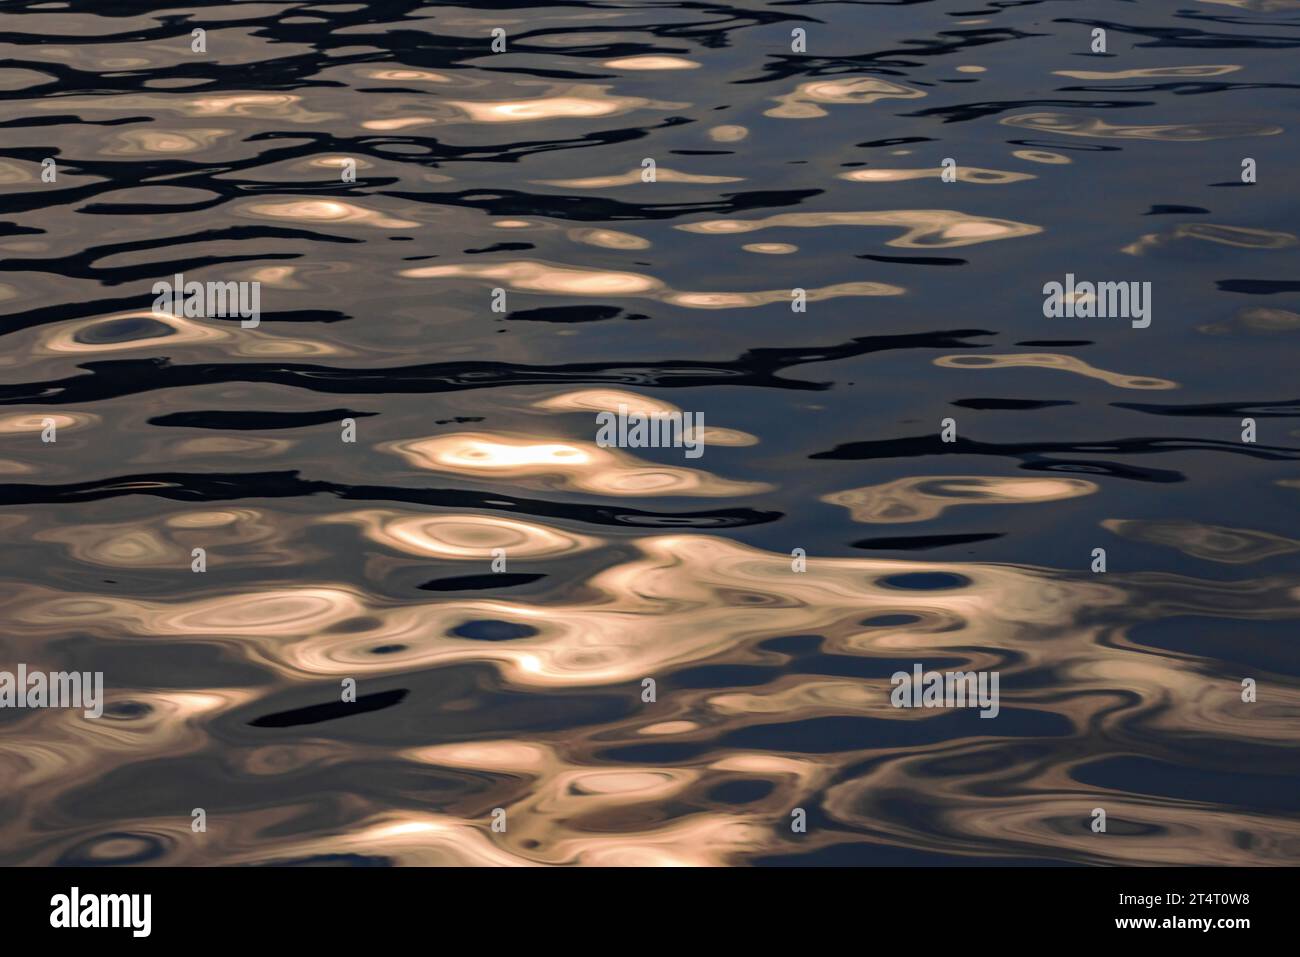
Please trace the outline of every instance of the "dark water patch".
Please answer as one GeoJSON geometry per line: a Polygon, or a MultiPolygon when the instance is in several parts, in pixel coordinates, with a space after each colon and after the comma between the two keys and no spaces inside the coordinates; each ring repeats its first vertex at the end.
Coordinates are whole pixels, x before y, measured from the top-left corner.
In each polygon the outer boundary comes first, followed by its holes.
{"type": "Polygon", "coordinates": [[[294,429],[326,423],[339,423],[345,418],[363,418],[378,415],[373,412],[361,412],[345,409],[332,409],[306,412],[266,412],[209,410],[173,413],[148,419],[148,424],[163,427],[197,428],[224,431],[294,429]]]}
{"type": "Polygon", "coordinates": [[[539,631],[534,627],[513,622],[497,620],[477,620],[463,623],[450,630],[451,636],[489,642],[515,640],[535,636],[539,631]]]}
{"type": "Polygon", "coordinates": [[[870,617],[861,621],[861,625],[869,627],[895,627],[915,623],[922,620],[919,616],[908,614],[889,614],[870,617]]]}
{"type": "Polygon", "coordinates": [[[1096,344],[1093,340],[1081,339],[1037,339],[1017,341],[1016,345],[1030,347],[1064,348],[1088,346],[1096,344]]]}
{"type": "Polygon", "coordinates": [[[1300,398],[1283,400],[1242,402],[1227,402],[1186,405],[1139,403],[1113,403],[1114,407],[1130,410],[1152,415],[1182,417],[1202,417],[1239,419],[1243,417],[1268,418],[1300,418],[1300,398]]]}
{"type": "Polygon", "coordinates": [[[958,574],[935,572],[916,572],[894,575],[879,579],[875,583],[878,587],[909,590],[948,590],[966,588],[971,584],[970,579],[958,574]]]}
{"type": "Polygon", "coordinates": [[[173,329],[164,323],[145,317],[132,317],[98,323],[78,329],[73,338],[76,342],[92,345],[104,345],[129,342],[137,340],[165,337],[173,334],[173,329]]]}
{"type": "Polygon", "coordinates": [[[641,744],[606,749],[596,752],[594,756],[597,760],[629,764],[664,765],[676,765],[690,762],[710,753],[711,749],[708,744],[679,743],[663,743],[641,744]]]}
{"type": "Polygon", "coordinates": [[[1180,615],[1171,615],[1160,620],[1140,623],[1130,630],[1129,639],[1144,647],[1191,654],[1207,661],[1220,663],[1222,693],[1229,699],[1240,699],[1241,678],[1254,677],[1266,684],[1270,679],[1264,676],[1269,673],[1300,678],[1300,658],[1295,654],[1294,623],[1285,621],[1223,619],[1180,615]]]}
{"type": "Polygon", "coordinates": [[[507,318],[512,321],[559,323],[575,323],[598,322],[622,317],[628,320],[645,320],[647,316],[635,313],[626,313],[619,307],[594,305],[590,306],[547,307],[513,311],[507,318]]]}
{"type": "Polygon", "coordinates": [[[771,724],[755,724],[728,732],[721,737],[720,744],[728,747],[819,754],[875,748],[911,747],[961,737],[995,735],[999,737],[1029,736],[1034,737],[1065,736],[1071,732],[1070,721],[1057,714],[1006,707],[1004,703],[995,719],[982,719],[976,709],[931,709],[909,716],[910,720],[887,720],[862,717],[834,716],[771,724]]]}
{"type": "MultiPolygon", "coordinates": [[[[787,669],[790,673],[823,675],[872,681],[892,678],[899,671],[911,675],[915,658],[879,657],[862,655],[826,653],[802,655],[788,665],[787,669]]],[[[969,662],[959,658],[932,657],[926,660],[926,668],[933,670],[952,670],[969,668],[969,662]]],[[[882,695],[882,701],[887,700],[887,692],[882,695]]]]}
{"type": "Polygon", "coordinates": [[[104,705],[103,716],[108,719],[128,721],[144,718],[153,713],[153,709],[147,702],[131,701],[123,701],[109,702],[104,705]]]}
{"type": "Polygon", "coordinates": [[[395,863],[389,858],[376,855],[350,854],[324,854],[293,858],[280,858],[255,863],[250,866],[265,867],[340,867],[351,868],[392,867],[395,863]]]}
{"type": "Polygon", "coordinates": [[[1271,295],[1300,292],[1300,281],[1229,279],[1216,281],[1217,287],[1226,292],[1253,295],[1271,295]]]}
{"type": "Polygon", "coordinates": [[[47,486],[18,484],[0,485],[0,505],[83,502],[137,495],[144,495],[179,501],[226,501],[247,498],[291,498],[325,494],[356,501],[383,501],[439,507],[489,509],[610,526],[721,529],[779,521],[780,513],[731,508],[702,513],[668,514],[631,509],[624,506],[587,505],[514,498],[508,495],[455,489],[416,489],[370,486],[346,486],[301,479],[293,472],[237,474],[169,473],[124,476],[69,486],[47,486]]]}
{"type": "Polygon", "coordinates": [[[707,794],[707,798],[710,802],[727,805],[739,805],[755,803],[766,798],[775,790],[774,783],[763,780],[731,780],[712,787],[707,794]]]}
{"type": "Polygon", "coordinates": [[[1193,768],[1140,756],[1113,756],[1076,767],[1071,775],[1081,783],[1109,789],[1117,789],[1175,800],[1217,804],[1229,804],[1276,812],[1297,813],[1300,809],[1300,792],[1284,784],[1297,770],[1293,765],[1276,767],[1277,773],[1268,773],[1268,768],[1257,771],[1236,765],[1213,770],[1204,766],[1193,768]]]}
{"type": "Polygon", "coordinates": [[[787,855],[763,855],[753,861],[758,866],[795,867],[1045,867],[1071,866],[1071,862],[1039,857],[1021,858],[997,856],[968,856],[870,843],[856,843],[851,840],[810,851],[794,849],[787,855]]]}
{"type": "Polygon", "coordinates": [[[701,689],[725,687],[739,688],[760,686],[777,679],[782,669],[748,665],[705,665],[682,669],[673,675],[672,686],[688,689],[701,689]]]}
{"type": "MultiPolygon", "coordinates": [[[[1065,400],[1042,400],[995,398],[972,398],[955,400],[949,404],[957,407],[979,410],[1011,410],[1015,411],[1034,410],[1072,405],[1075,403],[1065,400]]],[[[1024,345],[1044,345],[1044,343],[1020,343],[1024,345]]]]}
{"type": "Polygon", "coordinates": [[[860,259],[878,262],[924,266],[958,266],[967,264],[967,260],[948,257],[896,257],[865,254],[854,257],[860,259]]]}
{"type": "Polygon", "coordinates": [[[765,387],[820,391],[826,384],[781,378],[778,373],[794,366],[856,357],[889,350],[966,348],[972,344],[961,340],[990,332],[961,330],[950,333],[870,337],[823,348],[766,348],[749,350],[736,360],[665,360],[661,362],[630,360],[548,366],[493,362],[455,362],[388,368],[380,376],[369,370],[292,363],[256,364],[232,363],[183,365],[161,360],[121,360],[84,363],[84,374],[42,383],[0,384],[0,404],[28,404],[39,399],[50,405],[116,398],[161,389],[179,389],[204,384],[255,382],[336,394],[435,393],[530,385],[588,385],[689,388],[714,385],[765,387]]]}
{"type": "Polygon", "coordinates": [[[524,251],[536,248],[532,243],[498,243],[488,247],[473,249],[465,249],[464,253],[473,255],[520,251],[524,251]]]}
{"type": "Polygon", "coordinates": [[[867,550],[903,551],[916,550],[929,550],[998,539],[1004,537],[1003,533],[972,533],[964,534],[880,537],[859,540],[852,543],[852,547],[867,550]]]}
{"type": "Polygon", "coordinates": [[[420,590],[441,592],[446,591],[463,591],[505,589],[532,583],[547,578],[545,574],[502,573],[463,576],[435,579],[418,586],[420,590]]]}
{"type": "Polygon", "coordinates": [[[1205,208],[1194,206],[1171,205],[1159,204],[1151,207],[1145,215],[1149,216],[1158,215],[1210,214],[1211,210],[1205,208]]]}
{"type": "Polygon", "coordinates": [[[266,715],[249,722],[252,727],[273,728],[286,728],[332,721],[394,707],[409,694],[405,688],[357,696],[353,702],[340,701],[324,703],[266,715]]]}
{"type": "Polygon", "coordinates": [[[338,621],[324,629],[325,634],[352,634],[374,630],[382,627],[382,619],[372,615],[362,615],[338,621]]]}

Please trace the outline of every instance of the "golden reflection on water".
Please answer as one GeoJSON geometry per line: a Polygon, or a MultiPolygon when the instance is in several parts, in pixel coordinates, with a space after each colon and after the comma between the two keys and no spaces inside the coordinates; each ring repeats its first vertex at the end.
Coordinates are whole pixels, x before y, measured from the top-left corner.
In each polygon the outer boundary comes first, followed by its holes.
{"type": "Polygon", "coordinates": [[[476,479],[508,483],[533,488],[560,488],[616,496],[681,496],[724,497],[757,493],[771,489],[767,483],[730,481],[701,470],[679,466],[653,465],[619,449],[602,447],[585,440],[540,441],[525,435],[459,433],[394,443],[380,448],[399,454],[413,467],[476,479]]]}
{"type": "MultiPolygon", "coordinates": [[[[528,261],[485,264],[465,263],[410,268],[399,272],[402,277],[417,279],[472,278],[500,282],[507,288],[525,292],[563,293],[577,296],[632,297],[649,298],[688,308],[705,309],[728,309],[791,301],[791,289],[781,289],[750,292],[687,292],[670,289],[659,279],[639,273],[587,268],[528,261]]],[[[901,287],[877,282],[851,282],[806,289],[806,298],[811,301],[847,296],[900,296],[904,291],[901,287]]]]}
{"type": "Polygon", "coordinates": [[[1198,559],[1231,564],[1252,564],[1272,557],[1300,552],[1300,541],[1263,531],[1212,526],[1188,520],[1131,520],[1107,519],[1102,522],[1103,527],[1120,536],[1131,540],[1172,547],[1198,559]]]}
{"type": "MultiPolygon", "coordinates": [[[[538,180],[539,184],[561,187],[580,189],[598,189],[643,183],[643,168],[637,167],[620,174],[570,179],[548,180],[538,180]]],[[[655,170],[655,181],[676,183],[713,184],[737,182],[742,181],[743,177],[693,174],[658,166],[655,170]]]]}
{"type": "MultiPolygon", "coordinates": [[[[942,177],[944,171],[941,167],[912,169],[891,169],[875,168],[856,170],[840,174],[838,178],[854,182],[872,183],[883,182],[895,182],[942,177]]],[[[1003,184],[1035,179],[1034,175],[1030,174],[962,166],[955,168],[955,181],[982,184],[1003,184]]]]}
{"type": "MultiPolygon", "coordinates": [[[[1161,740],[1199,734],[1252,743],[1288,741],[1300,693],[1275,685],[1269,702],[1242,706],[1234,682],[1204,674],[1198,659],[1131,642],[1127,629],[1180,609],[1228,615],[1297,617],[1293,580],[1259,579],[1248,608],[1214,583],[1154,574],[1091,576],[1021,566],[809,556],[807,572],[793,572],[789,558],[713,536],[666,534],[632,539],[633,554],[589,575],[580,600],[452,599],[394,603],[347,586],[304,582],[199,597],[146,600],[30,586],[14,590],[0,604],[24,653],[69,628],[110,641],[223,645],[275,672],[281,688],[300,688],[329,700],[331,677],[415,676],[421,669],[484,661],[520,692],[622,686],[655,674],[669,687],[673,671],[694,662],[759,663],[773,658],[760,644],[786,635],[819,634],[835,654],[883,661],[882,678],[855,679],[791,672],[755,690],[684,688],[593,727],[397,748],[348,737],[290,745],[235,744],[225,761],[237,777],[288,777],[326,766],[341,774],[378,756],[452,774],[469,773],[490,789],[447,800],[440,812],[392,811],[354,794],[347,827],[311,836],[268,836],[266,826],[293,809],[224,812],[222,827],[195,845],[149,816],[119,821],[120,842],[159,839],[173,862],[237,863],[344,853],[378,854],[399,863],[552,864],[731,864],[780,849],[789,810],[829,785],[827,811],[867,844],[919,846],[959,855],[1049,856],[1091,863],[1279,862],[1300,837],[1300,824],[1284,814],[1222,812],[1198,802],[1162,799],[1158,807],[1119,791],[1081,787],[1070,775],[1081,759],[1068,744],[1099,724],[1121,743],[1136,733],[1161,740]],[[993,721],[976,735],[896,746],[875,738],[885,727],[942,720],[941,713],[890,708],[889,660],[960,660],[963,667],[1003,669],[1003,709],[1065,716],[1073,728],[1026,764],[996,759],[1016,742],[993,721]],[[835,715],[885,722],[839,750],[803,754],[716,743],[727,732],[835,715]],[[715,743],[686,761],[600,763],[596,751],[641,737],[715,743]],[[505,642],[481,642],[452,635],[459,622],[483,618],[529,624],[536,634],[505,642]],[[708,796],[713,786],[737,778],[768,783],[768,795],[742,808],[715,806],[708,796]],[[950,587],[924,592],[895,587],[893,577],[920,572],[952,576],[950,587]],[[1116,824],[1104,844],[1090,839],[1086,815],[1102,801],[1116,824]],[[490,830],[486,811],[500,805],[510,814],[507,834],[490,830]],[[904,796],[925,814],[897,815],[883,796],[904,796]],[[1016,682],[1043,669],[1057,678],[1045,684],[1016,682]],[[1254,833],[1247,847],[1231,840],[1241,825],[1254,833]],[[964,775],[941,774],[953,761],[966,763],[964,775]],[[851,765],[859,772],[837,783],[838,771],[851,765]],[[397,650],[376,658],[376,645],[397,650]]],[[[35,811],[113,764],[198,754],[212,744],[202,727],[256,702],[266,691],[166,692],[117,688],[111,700],[150,706],[139,718],[83,722],[56,710],[25,714],[0,740],[0,762],[30,797],[25,815],[2,826],[29,863],[49,863],[57,842],[79,834],[35,811]],[[43,831],[40,844],[28,844],[23,827],[43,831]]],[[[559,559],[575,546],[570,532],[478,516],[419,517],[372,510],[352,516],[371,541],[406,552],[472,560],[494,545],[513,542],[540,559],[559,559]]],[[[201,511],[169,524],[238,524],[250,516],[201,511]]],[[[110,858],[129,849],[103,842],[93,852],[110,858]]],[[[821,845],[845,837],[823,829],[809,838],[821,845]]]]}
{"type": "Polygon", "coordinates": [[[871,104],[883,99],[909,99],[925,97],[924,91],[874,77],[808,81],[801,84],[793,92],[776,98],[779,105],[766,111],[763,115],[781,119],[808,119],[826,116],[827,112],[821,104],[871,104]]]}
{"type": "Polygon", "coordinates": [[[230,128],[189,128],[182,130],[127,130],[115,134],[115,142],[104,149],[105,154],[119,156],[145,156],[157,154],[168,155],[197,153],[210,149],[221,139],[235,134],[235,130],[230,128]]]}
{"type": "Polygon", "coordinates": [[[1211,121],[1201,124],[1126,125],[1109,123],[1099,118],[1046,112],[1003,117],[999,122],[1005,125],[1072,136],[1114,139],[1138,139],[1177,142],[1192,142],[1255,136],[1269,136],[1283,133],[1283,127],[1271,124],[1259,124],[1246,121],[1211,121]]]}
{"type": "Polygon", "coordinates": [[[213,551],[212,563],[216,565],[236,561],[241,565],[267,565],[290,566],[310,556],[304,549],[290,547],[289,540],[294,529],[257,509],[236,508],[178,513],[163,517],[119,523],[81,524],[73,528],[61,526],[36,532],[34,540],[60,543],[76,561],[108,568],[144,568],[165,569],[183,567],[191,562],[192,548],[200,546],[213,551]]]}
{"type": "MultiPolygon", "coordinates": [[[[40,358],[154,351],[161,348],[201,349],[220,343],[227,357],[299,357],[347,355],[351,352],[332,344],[266,332],[266,327],[244,329],[236,322],[225,320],[194,319],[149,309],[44,324],[34,336],[25,359],[25,365],[40,358]]],[[[17,364],[17,356],[0,359],[0,367],[17,364]]],[[[282,272],[270,277],[277,284],[288,281],[282,272]]]]}
{"type": "Polygon", "coordinates": [[[1300,313],[1280,308],[1260,307],[1250,307],[1242,310],[1230,319],[1204,324],[1197,327],[1199,331],[1214,335],[1223,335],[1235,333],[1243,333],[1255,335],[1268,335],[1291,332],[1300,328],[1300,313]]]}
{"type": "Polygon", "coordinates": [[[937,366],[967,370],[993,370],[1022,367],[1049,369],[1064,371],[1099,380],[1118,388],[1148,390],[1166,390],[1178,388],[1178,384],[1169,380],[1148,376],[1120,374],[1097,368],[1076,357],[1057,354],[1012,354],[1004,355],[974,354],[943,356],[932,360],[937,366]]]}
{"type": "Polygon", "coordinates": [[[593,296],[642,296],[662,290],[665,286],[660,280],[638,273],[584,268],[525,261],[483,264],[471,263],[416,267],[400,271],[399,275],[407,278],[428,279],[468,277],[503,282],[509,288],[522,291],[546,292],[593,296]]]}
{"type": "Polygon", "coordinates": [[[1015,150],[1011,155],[1024,160],[1051,165],[1067,165],[1073,162],[1070,158],[1061,154],[1042,150],[1015,150]]]}
{"type": "Polygon", "coordinates": [[[649,241],[637,236],[617,230],[589,228],[580,228],[567,231],[567,235],[576,242],[608,249],[646,249],[652,245],[649,241]]]}
{"type": "Polygon", "coordinates": [[[1113,71],[1075,71],[1063,70],[1053,71],[1054,75],[1089,80],[1132,79],[1143,78],[1195,78],[1219,76],[1238,71],[1242,68],[1238,65],[1188,65],[1186,66],[1139,68],[1113,71]]]}
{"type": "Polygon", "coordinates": [[[592,549],[602,544],[601,540],[590,536],[567,532],[538,523],[489,515],[411,515],[387,509],[373,509],[332,515],[326,521],[359,524],[368,540],[411,555],[459,561],[489,562],[498,548],[519,559],[554,558],[592,549]]]}
{"type": "Polygon", "coordinates": [[[1131,255],[1142,255],[1148,251],[1162,247],[1181,239],[1193,239],[1246,249],[1279,249],[1297,245],[1298,239],[1293,233],[1255,228],[1203,223],[1182,224],[1163,234],[1155,233],[1145,235],[1121,250],[1131,255]]]}
{"type": "Polygon", "coordinates": [[[647,55],[618,58],[604,61],[603,66],[617,69],[643,71],[668,71],[698,69],[702,64],[680,57],[659,55],[647,55]]]}
{"type": "Polygon", "coordinates": [[[745,126],[730,124],[712,127],[708,132],[709,138],[715,142],[724,143],[732,143],[744,140],[749,135],[749,131],[745,126]]]}
{"type": "Polygon", "coordinates": [[[904,231],[902,235],[888,241],[885,245],[910,248],[951,248],[1036,234],[1043,230],[1039,226],[1007,220],[986,218],[949,210],[898,210],[873,212],[784,213],[753,220],[730,219],[712,220],[680,225],[675,228],[689,232],[711,234],[741,234],[768,228],[818,228],[844,226],[873,226],[898,228],[904,231]]]}
{"type": "Polygon", "coordinates": [[[50,424],[59,432],[88,429],[99,424],[100,417],[91,413],[59,413],[42,411],[30,413],[10,413],[0,414],[0,435],[38,434],[50,424]]]}
{"type": "Polygon", "coordinates": [[[418,82],[449,83],[453,82],[451,77],[433,71],[412,69],[386,69],[368,72],[367,77],[374,79],[402,82],[418,82]]]}
{"type": "MultiPolygon", "coordinates": [[[[570,412],[618,412],[622,407],[626,412],[642,415],[667,415],[683,411],[680,407],[668,401],[622,390],[604,388],[600,389],[582,389],[562,393],[534,402],[533,407],[549,411],[570,412]]],[[[742,431],[706,425],[697,428],[707,446],[750,446],[758,443],[758,437],[742,431]]]]}
{"type": "Polygon", "coordinates": [[[964,476],[917,476],[899,479],[891,482],[828,494],[822,500],[848,508],[854,521],[868,523],[894,523],[923,521],[939,516],[945,509],[955,506],[1017,504],[1058,501],[1094,493],[1099,489],[1095,483],[1083,479],[964,476]]]}
{"type": "Polygon", "coordinates": [[[30,101],[29,105],[37,109],[57,111],[61,113],[107,111],[149,116],[159,113],[176,113],[193,117],[210,117],[219,116],[261,118],[303,124],[339,119],[339,114],[311,111],[302,106],[303,97],[295,94],[253,93],[249,92],[195,97],[155,94],[121,94],[98,96],[72,96],[30,101]]]}
{"type": "Polygon", "coordinates": [[[634,96],[623,96],[611,93],[608,85],[576,84],[553,87],[550,95],[508,100],[439,100],[436,112],[365,120],[359,125],[364,129],[385,132],[392,132],[433,124],[441,125],[458,123],[499,124],[534,123],[544,121],[590,119],[618,116],[639,109],[665,110],[683,107],[687,104],[660,101],[634,96]]]}
{"type": "Polygon", "coordinates": [[[241,212],[246,215],[261,218],[290,220],[301,222],[358,224],[388,229],[403,229],[420,226],[418,222],[387,216],[353,203],[336,200],[303,200],[274,203],[256,203],[245,206],[241,212]]]}

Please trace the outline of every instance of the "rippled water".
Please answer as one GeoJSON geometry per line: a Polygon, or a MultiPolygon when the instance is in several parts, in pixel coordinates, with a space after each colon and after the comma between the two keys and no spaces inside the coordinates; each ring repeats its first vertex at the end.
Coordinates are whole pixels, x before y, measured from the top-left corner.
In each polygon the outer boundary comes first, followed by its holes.
{"type": "Polygon", "coordinates": [[[7,863],[933,864],[938,863],[1279,864],[1300,860],[1297,719],[1300,715],[1297,355],[1300,333],[1294,170],[1300,3],[1284,0],[1155,3],[581,3],[479,7],[408,3],[166,5],[8,2],[0,15],[0,329],[1,574],[0,667],[104,672],[106,712],[0,709],[0,861],[7,863]],[[914,668],[998,671],[1001,713],[891,707],[891,675],[914,668]],[[1043,284],[1066,277],[1152,283],[1152,322],[1043,316],[1043,284]],[[598,446],[594,415],[618,407],[703,414],[706,452],[598,446]],[[177,273],[201,281],[261,282],[261,322],[156,313],[152,285],[177,273]]]}

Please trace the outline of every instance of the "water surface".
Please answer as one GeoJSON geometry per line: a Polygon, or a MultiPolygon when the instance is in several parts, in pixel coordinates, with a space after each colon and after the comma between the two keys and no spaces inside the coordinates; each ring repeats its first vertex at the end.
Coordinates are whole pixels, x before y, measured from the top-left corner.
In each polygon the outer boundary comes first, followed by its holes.
{"type": "Polygon", "coordinates": [[[0,577],[0,666],[104,672],[106,712],[0,710],[0,861],[9,864],[1294,864],[1300,856],[1297,779],[1300,449],[1296,365],[1300,326],[1294,171],[1300,5],[1289,0],[989,3],[327,3],[7,2],[0,13],[0,577]],[[891,707],[891,674],[923,667],[1000,673],[1001,713],[891,707]],[[1078,278],[1152,283],[1152,322],[1043,316],[1044,283],[1078,278]],[[152,284],[173,277],[261,283],[261,322],[155,314],[152,284]],[[598,447],[594,416],[618,407],[703,414],[707,449],[598,447]]]}

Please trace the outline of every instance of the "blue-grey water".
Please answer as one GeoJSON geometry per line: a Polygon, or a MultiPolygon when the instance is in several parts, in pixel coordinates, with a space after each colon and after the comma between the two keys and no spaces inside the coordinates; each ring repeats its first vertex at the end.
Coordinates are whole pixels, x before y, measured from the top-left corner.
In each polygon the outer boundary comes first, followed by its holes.
{"type": "Polygon", "coordinates": [[[102,673],[102,716],[0,698],[0,864],[62,864],[1295,864],[1299,860],[1300,310],[1295,169],[1300,1],[961,2],[180,3],[104,1],[0,4],[0,671],[102,673]],[[894,706],[894,675],[915,669],[997,677],[998,708],[894,706]],[[598,416],[619,411],[702,417],[696,448],[601,443],[598,416]],[[179,274],[185,284],[234,284],[224,309],[159,294],[179,274]],[[1136,283],[1125,313],[1078,283],[1136,283]],[[1044,314],[1053,281],[1070,316],[1044,314]]]}

